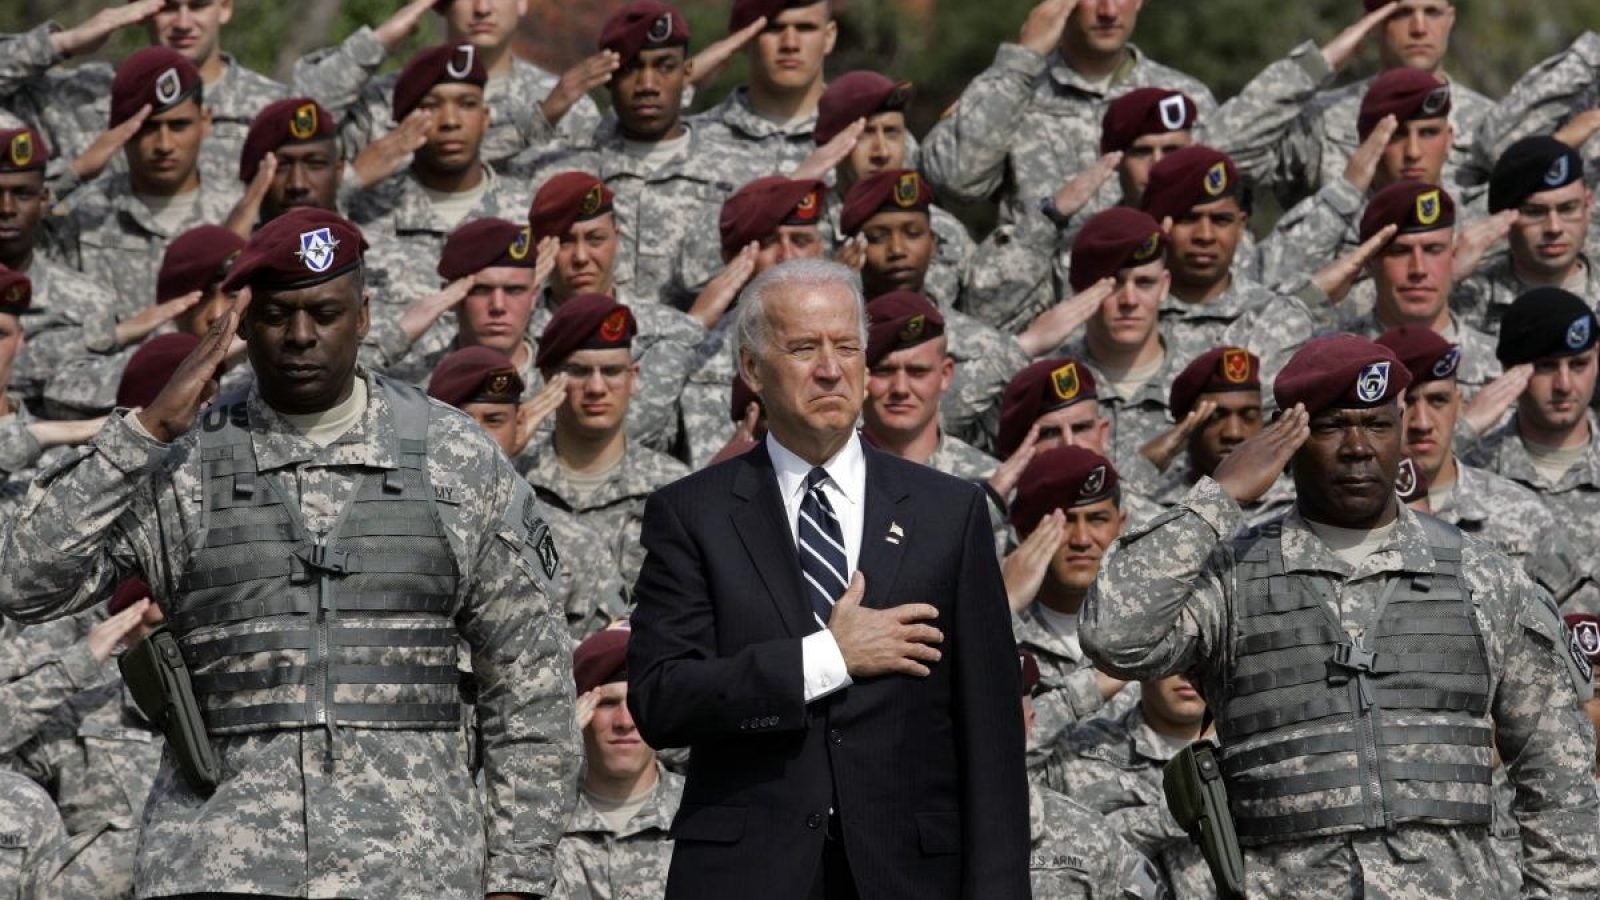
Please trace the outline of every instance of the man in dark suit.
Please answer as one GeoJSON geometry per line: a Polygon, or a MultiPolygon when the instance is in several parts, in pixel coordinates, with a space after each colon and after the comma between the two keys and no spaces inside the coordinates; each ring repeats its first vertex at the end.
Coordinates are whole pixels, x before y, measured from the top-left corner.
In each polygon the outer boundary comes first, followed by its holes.
{"type": "Polygon", "coordinates": [[[754,280],[740,298],[736,329],[740,373],[759,395],[767,412],[768,437],[752,451],[658,490],[646,504],[642,539],[647,555],[637,586],[629,655],[629,704],[641,734],[652,747],[692,747],[689,776],[672,834],[676,842],[667,893],[669,900],[716,897],[806,898],[1028,898],[1028,817],[1015,650],[983,493],[978,487],[865,447],[854,429],[864,398],[866,324],[858,277],[830,261],[802,260],[777,265],[754,280]]]}

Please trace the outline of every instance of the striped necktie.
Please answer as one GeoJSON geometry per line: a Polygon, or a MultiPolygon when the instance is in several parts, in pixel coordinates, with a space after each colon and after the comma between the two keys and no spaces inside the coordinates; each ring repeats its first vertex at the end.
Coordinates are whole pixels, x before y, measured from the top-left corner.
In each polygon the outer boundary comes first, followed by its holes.
{"type": "Polygon", "coordinates": [[[821,486],[830,477],[822,467],[815,467],[806,476],[806,492],[800,505],[797,527],[800,566],[806,593],[819,626],[825,629],[835,601],[847,589],[849,581],[848,566],[840,524],[821,486]]]}

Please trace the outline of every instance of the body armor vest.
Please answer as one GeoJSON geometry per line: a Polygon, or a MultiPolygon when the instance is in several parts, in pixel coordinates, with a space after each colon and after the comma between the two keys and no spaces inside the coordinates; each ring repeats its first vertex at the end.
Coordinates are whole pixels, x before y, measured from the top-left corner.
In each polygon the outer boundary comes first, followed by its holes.
{"type": "Polygon", "coordinates": [[[1485,826],[1491,821],[1491,729],[1485,719],[1491,688],[1487,654],[1461,573],[1461,534],[1430,516],[1420,516],[1437,566],[1434,572],[1388,574],[1374,615],[1358,640],[1351,640],[1330,605],[1334,576],[1315,573],[1286,574],[1279,530],[1244,540],[1240,546],[1232,668],[1224,674],[1224,701],[1217,714],[1230,802],[1241,841],[1259,843],[1371,829],[1389,829],[1406,822],[1485,826]]]}
{"type": "Polygon", "coordinates": [[[361,473],[329,536],[309,535],[293,487],[277,475],[257,472],[244,401],[207,410],[199,442],[205,522],[202,544],[190,557],[172,618],[210,734],[237,734],[301,727],[325,727],[332,736],[337,725],[399,729],[455,729],[462,724],[454,611],[459,571],[436,507],[427,468],[428,401],[417,389],[376,378],[374,388],[384,392],[399,444],[398,468],[361,473]]]}

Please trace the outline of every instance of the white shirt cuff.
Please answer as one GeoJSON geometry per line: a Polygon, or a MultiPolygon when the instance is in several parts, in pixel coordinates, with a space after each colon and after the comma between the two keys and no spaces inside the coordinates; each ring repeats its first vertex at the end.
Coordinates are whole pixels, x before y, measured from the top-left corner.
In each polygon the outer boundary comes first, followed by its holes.
{"type": "Polygon", "coordinates": [[[835,639],[829,630],[823,629],[802,638],[802,651],[804,699],[807,704],[827,696],[851,684],[851,679],[841,652],[835,639]]]}

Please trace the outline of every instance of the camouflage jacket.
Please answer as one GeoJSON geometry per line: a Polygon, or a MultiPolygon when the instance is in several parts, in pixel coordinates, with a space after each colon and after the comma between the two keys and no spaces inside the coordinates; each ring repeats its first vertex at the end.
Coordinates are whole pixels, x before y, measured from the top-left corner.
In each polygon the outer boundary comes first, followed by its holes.
{"type": "MultiPolygon", "coordinates": [[[[1452,331],[1443,335],[1449,341],[1459,347],[1460,357],[1456,377],[1464,396],[1468,398],[1479,389],[1502,374],[1502,368],[1496,355],[1496,340],[1473,327],[1463,323],[1458,314],[1451,312],[1450,316],[1452,331]]],[[[1375,313],[1369,312],[1345,321],[1339,330],[1377,339],[1388,327],[1377,320],[1375,313]]]]}
{"type": "Polygon", "coordinates": [[[0,756],[9,760],[18,749],[33,740],[64,704],[76,695],[99,686],[107,676],[105,669],[93,655],[85,639],[89,628],[104,615],[96,608],[79,615],[41,625],[19,628],[8,621],[0,632],[0,756]]]}
{"type": "Polygon", "coordinates": [[[5,823],[0,842],[0,898],[7,900],[48,900],[62,895],[53,882],[63,855],[65,836],[60,817],[49,797],[40,787],[21,774],[0,769],[0,820],[5,823]]]}
{"type": "Polygon", "coordinates": [[[922,148],[922,169],[947,197],[972,202],[1000,196],[1000,223],[1010,223],[1035,211],[1038,200],[1059,190],[1071,177],[1098,159],[1101,122],[1107,105],[1116,96],[1138,87],[1157,86],[1184,91],[1198,105],[1202,121],[1217,107],[1209,88],[1191,77],[1151,60],[1130,43],[1126,61],[1112,77],[1109,92],[1103,93],[1074,71],[1057,52],[1045,57],[1010,42],[1000,45],[993,64],[970,83],[954,107],[928,134],[922,148]]]}
{"type": "Polygon", "coordinates": [[[739,85],[718,104],[687,119],[691,128],[701,131],[709,146],[704,152],[715,154],[727,175],[740,185],[764,176],[792,172],[816,147],[813,136],[816,120],[815,111],[803,119],[787,125],[776,123],[759,115],[750,104],[747,85],[739,85]]]}
{"type": "MultiPolygon", "coordinates": [[[[441,404],[430,403],[427,470],[439,500],[435,505],[460,574],[454,620],[478,686],[476,707],[485,787],[480,795],[460,732],[345,727],[335,761],[325,731],[292,729],[213,737],[223,778],[215,793],[203,800],[164,757],[146,811],[135,880],[140,896],[220,891],[308,896],[442,896],[478,899],[487,891],[549,893],[559,824],[569,806],[578,753],[573,718],[569,639],[548,594],[548,578],[531,539],[537,507],[529,489],[470,418],[441,404]]],[[[41,621],[95,605],[121,578],[140,573],[176,618],[185,612],[181,581],[204,530],[197,426],[170,445],[153,441],[130,416],[114,416],[79,456],[34,488],[0,550],[9,562],[0,576],[0,610],[26,621],[41,621]]],[[[398,439],[386,389],[367,374],[369,405],[361,421],[331,445],[318,448],[252,392],[244,406],[258,468],[285,474],[311,533],[328,534],[360,475],[398,466],[398,439]]],[[[288,660],[298,665],[304,654],[289,650],[288,660]]]]}
{"type": "MultiPolygon", "coordinates": [[[[1534,66],[1515,82],[1500,101],[1482,115],[1474,136],[1473,147],[1476,165],[1484,171],[1492,171],[1494,164],[1511,144],[1525,137],[1552,134],[1577,113],[1600,106],[1600,34],[1587,29],[1566,48],[1534,66]]],[[[1600,138],[1591,138],[1582,149],[1584,157],[1591,160],[1600,154],[1600,138]]]]}
{"type": "Polygon", "coordinates": [[[1104,818],[1076,800],[1034,784],[1029,786],[1030,840],[1030,880],[1034,897],[1058,900],[1167,900],[1170,896],[1150,861],[1105,826],[1104,818]]]}
{"type": "MultiPolygon", "coordinates": [[[[29,313],[23,321],[27,340],[14,369],[12,384],[29,403],[42,401],[48,382],[74,361],[115,350],[115,328],[119,307],[118,299],[111,289],[94,281],[72,268],[36,252],[26,272],[32,284],[33,298],[29,313]]],[[[110,378],[114,392],[116,376],[110,378]]]]}
{"type": "Polygon", "coordinates": [[[557,890],[551,897],[563,900],[658,900],[664,896],[672,848],[670,829],[682,795],[684,778],[656,762],[659,780],[649,799],[620,832],[612,831],[581,790],[557,849],[557,890]]]}
{"type": "MultiPolygon", "coordinates": [[[[341,123],[339,132],[345,157],[353,159],[361,149],[399,125],[393,121],[392,96],[397,74],[376,75],[389,55],[370,27],[361,27],[337,46],[313,51],[295,62],[293,80],[296,92],[317,98],[341,123]]],[[[518,57],[513,57],[511,73],[502,84],[496,79],[486,87],[485,98],[492,117],[480,151],[483,160],[498,168],[526,149],[545,150],[557,145],[583,142],[600,121],[600,112],[590,97],[584,97],[557,123],[547,122],[539,105],[559,81],[558,76],[518,57]]]]}
{"type": "Polygon", "coordinates": [[[1036,600],[1012,617],[1014,638],[1019,648],[1033,652],[1040,668],[1042,693],[1034,698],[1035,721],[1028,745],[1030,759],[1036,762],[1044,758],[1072,725],[1080,721],[1095,717],[1115,716],[1136,704],[1139,693],[1138,685],[1130,683],[1108,701],[1102,699],[1093,664],[1081,651],[1047,624],[1036,600]]]}
{"type": "Polygon", "coordinates": [[[998,433],[999,403],[1006,383],[1031,361],[1016,339],[956,310],[945,309],[948,354],[956,363],[955,377],[950,389],[944,394],[940,404],[941,423],[944,430],[981,449],[991,448],[998,433]]]}
{"type": "Polygon", "coordinates": [[[733,329],[736,316],[726,315],[708,332],[695,354],[689,375],[680,395],[681,427],[690,467],[695,470],[703,467],[722,449],[733,434],[735,426],[732,417],[732,386],[736,370],[733,329]]]}
{"type": "MultiPolygon", "coordinates": [[[[1467,325],[1490,336],[1498,336],[1502,320],[1511,303],[1521,294],[1535,287],[1522,281],[1514,271],[1510,252],[1495,255],[1482,263],[1474,273],[1456,284],[1449,301],[1450,308],[1457,317],[1467,325]]],[[[1579,257],[1579,268],[1563,287],[1593,304],[1600,303],[1600,275],[1588,253],[1579,257]]]]}
{"type": "Polygon", "coordinates": [[[1164,767],[1177,752],[1173,745],[1151,728],[1137,705],[1116,717],[1099,716],[1079,723],[1066,732],[1045,761],[1034,769],[1032,775],[1037,784],[1072,797],[1105,818],[1115,831],[1154,863],[1175,900],[1205,900],[1216,896],[1213,879],[1201,852],[1168,812],[1163,783],[1164,767]]]}
{"type": "MultiPolygon", "coordinates": [[[[1560,896],[1587,896],[1600,889],[1600,832],[1596,831],[1593,739],[1581,706],[1593,689],[1568,652],[1566,634],[1552,599],[1503,554],[1468,535],[1462,547],[1461,576],[1470,593],[1489,668],[1491,700],[1485,723],[1495,726],[1495,743],[1518,795],[1515,813],[1522,827],[1524,879],[1560,896]]],[[[1238,505],[1211,478],[1202,478],[1177,508],[1155,522],[1125,535],[1103,565],[1080,618],[1085,652],[1112,672],[1143,679],[1190,671],[1215,705],[1227,702],[1226,676],[1234,653],[1238,552],[1231,540],[1242,522],[1238,505]]],[[[1378,896],[1394,896],[1405,885],[1425,896],[1471,895],[1477,873],[1494,870],[1488,829],[1401,824],[1389,830],[1373,830],[1246,848],[1247,889],[1263,896],[1323,896],[1329,883],[1361,885],[1378,896]],[[1410,860],[1427,860],[1425,868],[1408,865],[1410,860]]],[[[1394,531],[1355,570],[1334,555],[1294,512],[1272,527],[1279,528],[1286,570],[1324,572],[1334,578],[1334,595],[1328,598],[1334,619],[1359,632],[1369,625],[1389,571],[1432,572],[1438,567],[1417,514],[1402,506],[1394,531]]]]}
{"type": "Polygon", "coordinates": [[[1103,368],[1094,361],[1084,339],[1072,341],[1053,352],[1051,356],[1069,356],[1082,362],[1092,373],[1099,387],[1098,403],[1101,416],[1110,422],[1110,458],[1120,477],[1142,492],[1150,492],[1159,482],[1159,473],[1140,451],[1143,446],[1174,426],[1167,404],[1172,383],[1190,360],[1173,352],[1169,332],[1163,329],[1162,342],[1165,348],[1161,367],[1132,397],[1124,398],[1113,392],[1103,368]]]}

